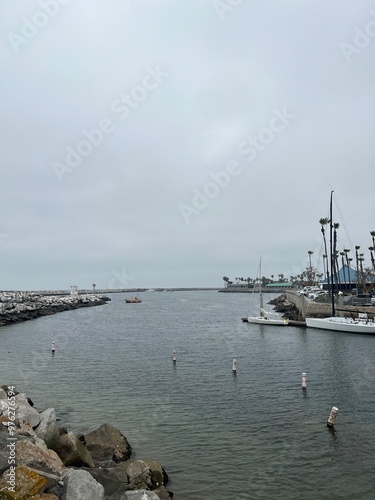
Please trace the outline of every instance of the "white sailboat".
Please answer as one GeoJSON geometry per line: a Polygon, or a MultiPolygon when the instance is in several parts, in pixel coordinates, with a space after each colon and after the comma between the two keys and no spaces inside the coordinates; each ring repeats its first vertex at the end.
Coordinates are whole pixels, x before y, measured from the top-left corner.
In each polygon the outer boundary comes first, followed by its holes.
{"type": "Polygon", "coordinates": [[[369,319],[367,314],[363,312],[363,316],[359,314],[358,318],[340,317],[333,316],[326,318],[306,318],[306,326],[309,327],[342,332],[371,334],[375,335],[375,324],[372,319],[369,319]]]}
{"type": "MultiPolygon", "coordinates": [[[[247,316],[247,323],[264,324],[276,326],[284,326],[288,325],[288,319],[281,318],[277,313],[265,311],[263,307],[263,298],[261,276],[262,278],[261,269],[261,260],[260,258],[259,271],[259,316],[247,316]]],[[[255,286],[254,289],[255,292],[255,286]]]]}
{"type": "Polygon", "coordinates": [[[367,313],[359,313],[358,318],[344,317],[339,317],[335,315],[334,290],[334,283],[332,270],[333,266],[332,239],[332,229],[333,225],[332,218],[332,199],[333,191],[331,191],[330,204],[330,257],[331,279],[329,283],[331,286],[331,317],[323,318],[312,318],[306,317],[306,326],[312,328],[317,328],[327,330],[342,332],[371,334],[375,335],[375,323],[373,319],[369,319],[367,313]]]}

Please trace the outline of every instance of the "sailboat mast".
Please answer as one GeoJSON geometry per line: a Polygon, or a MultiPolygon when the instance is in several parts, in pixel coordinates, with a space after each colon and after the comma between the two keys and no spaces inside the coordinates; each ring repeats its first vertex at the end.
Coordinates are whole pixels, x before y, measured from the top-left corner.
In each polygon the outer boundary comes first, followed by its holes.
{"type": "Polygon", "coordinates": [[[333,244],[333,230],[332,209],[332,204],[333,192],[334,192],[332,189],[330,199],[330,257],[331,279],[331,302],[332,316],[335,316],[334,289],[335,291],[334,275],[333,271],[334,267],[333,244]]]}
{"type": "Polygon", "coordinates": [[[259,272],[259,300],[260,312],[260,316],[263,316],[263,303],[262,286],[262,282],[261,277],[262,279],[261,264],[261,259],[260,257],[259,272]]]}

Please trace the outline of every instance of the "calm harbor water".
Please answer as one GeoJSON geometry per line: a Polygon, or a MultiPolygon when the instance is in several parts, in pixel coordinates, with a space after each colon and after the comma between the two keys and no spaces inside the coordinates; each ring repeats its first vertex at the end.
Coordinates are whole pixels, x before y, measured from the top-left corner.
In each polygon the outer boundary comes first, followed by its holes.
{"type": "Polygon", "coordinates": [[[165,467],[171,479],[168,488],[174,491],[176,499],[190,500],[301,499],[375,499],[375,337],[289,327],[268,327],[243,323],[240,318],[257,309],[257,298],[244,294],[223,294],[212,291],[196,292],[150,292],[141,294],[143,304],[124,304],[124,294],[113,294],[108,305],[61,313],[0,329],[1,364],[0,383],[15,384],[19,391],[28,393],[38,408],[55,407],[61,424],[76,432],[87,432],[106,421],[120,429],[134,448],[136,458],[154,458],[165,467]],[[332,405],[339,408],[335,434],[325,427],[332,405]],[[307,372],[307,392],[301,391],[301,374],[307,372]],[[232,374],[232,358],[237,358],[237,377],[232,374]],[[53,358],[49,346],[56,340],[57,350],[53,358]],[[174,348],[177,352],[177,365],[171,362],[174,348]]]}

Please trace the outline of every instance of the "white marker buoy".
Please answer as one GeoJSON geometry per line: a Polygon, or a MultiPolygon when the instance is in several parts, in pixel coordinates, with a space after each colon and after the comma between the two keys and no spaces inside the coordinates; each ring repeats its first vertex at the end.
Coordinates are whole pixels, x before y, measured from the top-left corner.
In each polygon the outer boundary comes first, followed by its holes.
{"type": "Polygon", "coordinates": [[[307,387],[307,381],[306,374],[304,371],[302,374],[302,389],[306,389],[307,387]]]}
{"type": "Polygon", "coordinates": [[[176,363],[177,357],[176,355],[176,351],[174,350],[172,354],[172,357],[173,363],[176,363]]]}
{"type": "Polygon", "coordinates": [[[55,342],[54,340],[52,343],[51,350],[53,355],[54,354],[56,349],[55,342]]]}
{"type": "Polygon", "coordinates": [[[327,427],[332,428],[334,428],[334,426],[338,411],[339,411],[337,407],[332,407],[327,423],[327,427]]]}
{"type": "Polygon", "coordinates": [[[237,371],[237,360],[235,359],[233,359],[232,368],[232,370],[235,374],[237,371]]]}

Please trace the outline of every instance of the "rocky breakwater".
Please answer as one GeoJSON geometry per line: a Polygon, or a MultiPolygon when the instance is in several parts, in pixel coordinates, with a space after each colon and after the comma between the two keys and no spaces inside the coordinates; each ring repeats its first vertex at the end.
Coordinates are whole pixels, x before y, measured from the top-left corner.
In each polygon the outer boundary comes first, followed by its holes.
{"type": "Polygon", "coordinates": [[[117,429],[106,423],[86,434],[77,435],[63,427],[57,427],[55,410],[51,408],[38,412],[31,400],[24,394],[17,392],[14,387],[2,386],[0,393],[0,500],[162,500],[172,499],[173,494],[166,489],[168,477],[162,466],[153,460],[131,460],[132,448],[124,435],[117,429]]]}
{"type": "Polygon", "coordinates": [[[301,314],[299,310],[293,303],[289,302],[286,294],[283,294],[269,301],[269,304],[273,305],[275,311],[282,314],[284,318],[287,318],[292,321],[301,321],[301,314]]]}
{"type": "Polygon", "coordinates": [[[64,311],[85,307],[96,306],[105,304],[110,299],[104,295],[95,294],[73,295],[68,294],[64,295],[46,295],[36,293],[16,292],[0,292],[0,326],[6,325],[37,318],[42,316],[49,315],[64,311]]]}

